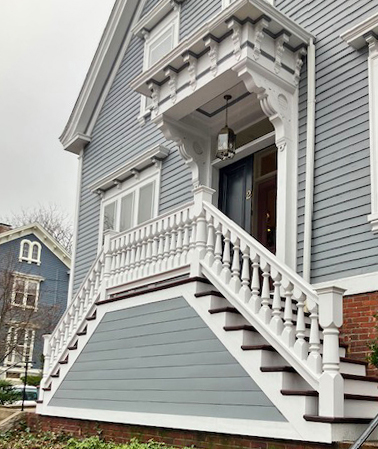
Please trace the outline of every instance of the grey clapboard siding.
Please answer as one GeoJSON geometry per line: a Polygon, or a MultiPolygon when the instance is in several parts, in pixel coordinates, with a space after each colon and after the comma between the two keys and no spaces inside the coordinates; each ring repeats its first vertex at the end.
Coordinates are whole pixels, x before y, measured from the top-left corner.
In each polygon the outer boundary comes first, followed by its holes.
{"type": "Polygon", "coordinates": [[[181,40],[188,37],[192,33],[199,27],[220,11],[222,7],[222,0],[186,0],[182,6],[181,12],[180,35],[181,40]]]}
{"type": "MultiPolygon", "coordinates": [[[[341,40],[340,34],[378,11],[378,2],[343,0],[328,1],[314,0],[304,6],[302,0],[276,0],[276,6],[282,11],[316,36],[316,139],[314,205],[312,252],[312,282],[319,282],[376,271],[378,270],[378,238],[373,235],[367,222],[367,216],[370,212],[370,175],[367,48],[357,52],[341,40]]],[[[300,134],[299,151],[298,266],[298,271],[302,272],[305,172],[306,106],[305,75],[303,71],[300,87],[300,115],[299,130],[300,134]]]]}
{"type": "Polygon", "coordinates": [[[106,314],[52,399],[49,405],[76,408],[84,408],[117,411],[170,414],[281,421],[285,419],[251,378],[230,354],[196,313],[182,297],[139,306],[106,314]]]}

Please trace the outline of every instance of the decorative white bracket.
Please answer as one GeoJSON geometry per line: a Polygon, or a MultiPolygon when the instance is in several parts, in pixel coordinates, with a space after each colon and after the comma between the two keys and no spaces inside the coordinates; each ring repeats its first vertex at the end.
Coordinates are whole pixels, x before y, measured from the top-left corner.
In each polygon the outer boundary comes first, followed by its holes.
{"type": "Polygon", "coordinates": [[[282,66],[282,59],[285,49],[285,45],[289,40],[289,36],[284,33],[276,39],[275,46],[275,61],[274,70],[277,75],[280,71],[282,66]]]}
{"type": "Polygon", "coordinates": [[[215,37],[211,35],[210,35],[203,39],[205,44],[209,49],[210,67],[211,72],[214,77],[217,75],[218,69],[218,54],[219,44],[215,37]]]}
{"type": "Polygon", "coordinates": [[[296,52],[295,57],[296,58],[294,76],[294,82],[296,86],[298,86],[300,78],[300,75],[301,69],[303,65],[303,56],[307,54],[307,52],[305,48],[301,48],[296,52]]]}
{"type": "Polygon", "coordinates": [[[165,69],[165,74],[169,79],[168,83],[170,90],[170,97],[172,101],[173,104],[175,104],[177,99],[177,71],[171,67],[170,66],[165,69]]]}
{"type": "Polygon", "coordinates": [[[156,116],[158,114],[159,110],[160,87],[160,86],[153,81],[153,80],[148,83],[148,88],[149,88],[151,92],[152,104],[152,109],[156,116]]]}
{"type": "Polygon", "coordinates": [[[231,36],[234,48],[233,53],[237,61],[240,60],[241,54],[241,48],[242,30],[242,26],[240,22],[238,21],[233,17],[230,20],[226,21],[228,28],[232,30],[232,36],[231,36]]]}
{"type": "Polygon", "coordinates": [[[263,30],[268,28],[269,22],[265,19],[261,19],[254,27],[254,33],[255,31],[254,40],[254,47],[253,58],[256,60],[260,57],[261,53],[261,47],[262,41],[264,37],[264,32],[263,30]]]}
{"type": "Polygon", "coordinates": [[[190,79],[189,83],[193,91],[195,91],[197,86],[197,66],[198,62],[197,61],[197,57],[193,54],[189,52],[188,52],[183,55],[183,58],[184,62],[188,64],[188,71],[190,79]]]}

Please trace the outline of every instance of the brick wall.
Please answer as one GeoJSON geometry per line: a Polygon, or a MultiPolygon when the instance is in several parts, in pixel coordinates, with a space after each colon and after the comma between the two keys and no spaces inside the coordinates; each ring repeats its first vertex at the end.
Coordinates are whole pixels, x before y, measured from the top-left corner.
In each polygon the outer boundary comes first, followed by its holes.
{"type": "MultiPolygon", "coordinates": [[[[96,435],[100,435],[104,440],[119,443],[126,443],[132,438],[136,438],[141,442],[146,442],[151,439],[178,447],[191,447],[202,449],[285,449],[349,449],[351,442],[329,444],[311,443],[300,441],[270,440],[262,438],[194,431],[181,430],[111,423],[45,416],[38,415],[34,413],[26,413],[26,421],[32,431],[45,431],[64,432],[80,438],[96,435]]],[[[365,443],[362,447],[368,449],[378,448],[378,443],[365,443]]]]}
{"type": "MultiPolygon", "coordinates": [[[[378,292],[373,292],[357,295],[344,297],[344,323],[341,332],[341,341],[348,345],[348,349],[347,356],[359,360],[365,360],[369,350],[367,346],[368,342],[374,338],[378,337],[378,333],[375,327],[377,323],[374,317],[378,312],[378,292]]],[[[377,368],[369,365],[368,374],[377,376],[378,372],[377,368]]]]}

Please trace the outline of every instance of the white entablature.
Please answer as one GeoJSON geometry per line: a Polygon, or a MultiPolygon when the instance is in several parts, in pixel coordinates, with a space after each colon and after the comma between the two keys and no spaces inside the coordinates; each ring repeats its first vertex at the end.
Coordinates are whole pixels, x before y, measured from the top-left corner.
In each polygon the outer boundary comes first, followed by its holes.
{"type": "Polygon", "coordinates": [[[176,119],[181,119],[222,92],[234,82],[229,78],[235,78],[242,69],[240,66],[248,64],[257,78],[256,83],[276,85],[289,93],[295,92],[299,81],[303,55],[306,54],[306,48],[313,36],[304,30],[263,0],[238,0],[185,40],[151,68],[145,71],[132,82],[131,87],[142,94],[152,98],[152,118],[164,114],[176,119]],[[186,101],[190,96],[190,102],[186,101]]]}

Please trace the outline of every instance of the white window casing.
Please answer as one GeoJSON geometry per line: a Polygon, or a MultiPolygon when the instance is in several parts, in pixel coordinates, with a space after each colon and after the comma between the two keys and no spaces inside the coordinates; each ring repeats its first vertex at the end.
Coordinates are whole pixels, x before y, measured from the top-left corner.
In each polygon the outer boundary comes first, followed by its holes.
{"type": "Polygon", "coordinates": [[[37,310],[38,306],[39,297],[40,289],[40,279],[32,279],[25,276],[19,275],[15,275],[14,280],[12,292],[12,297],[11,304],[17,307],[21,307],[25,309],[30,309],[37,310]]]}
{"type": "Polygon", "coordinates": [[[340,36],[346,43],[358,50],[368,45],[368,71],[369,93],[369,117],[370,139],[370,163],[371,185],[371,213],[366,217],[374,234],[378,234],[378,13],[376,13],[344,33],[340,36]]]}
{"type": "Polygon", "coordinates": [[[40,243],[35,241],[31,241],[26,239],[22,239],[20,246],[19,259],[20,262],[25,261],[30,264],[35,262],[38,266],[41,264],[41,250],[42,248],[40,243]]]}
{"type": "Polygon", "coordinates": [[[157,216],[159,208],[159,201],[160,181],[161,175],[160,164],[149,167],[140,172],[136,173],[134,177],[126,180],[118,185],[104,192],[101,204],[101,213],[99,239],[99,249],[102,247],[104,231],[113,230],[117,232],[124,232],[157,216]]]}

